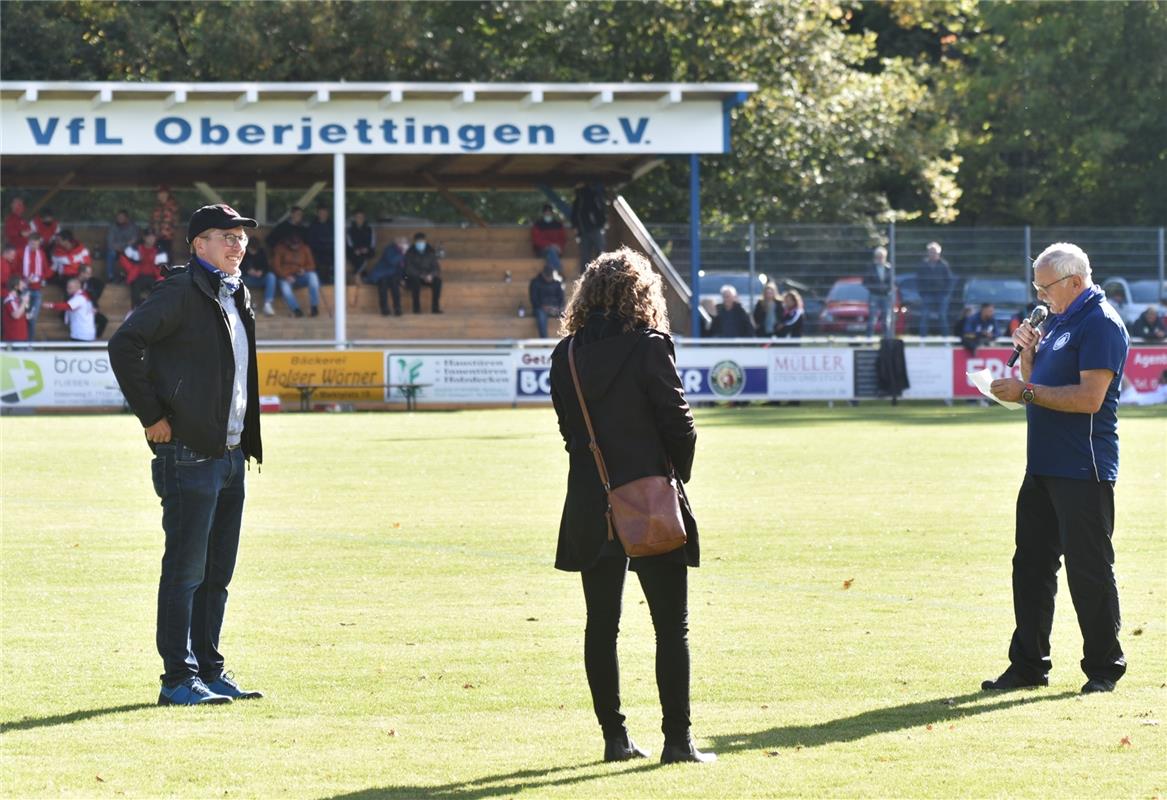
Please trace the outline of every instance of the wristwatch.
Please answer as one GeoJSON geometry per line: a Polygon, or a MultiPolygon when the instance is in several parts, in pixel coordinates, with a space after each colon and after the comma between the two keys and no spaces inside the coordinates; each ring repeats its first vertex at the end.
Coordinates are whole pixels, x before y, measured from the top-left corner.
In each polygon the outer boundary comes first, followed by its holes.
{"type": "Polygon", "coordinates": [[[1030,383],[1027,383],[1022,391],[1021,396],[1022,401],[1026,404],[1031,404],[1034,400],[1034,385],[1030,383]]]}

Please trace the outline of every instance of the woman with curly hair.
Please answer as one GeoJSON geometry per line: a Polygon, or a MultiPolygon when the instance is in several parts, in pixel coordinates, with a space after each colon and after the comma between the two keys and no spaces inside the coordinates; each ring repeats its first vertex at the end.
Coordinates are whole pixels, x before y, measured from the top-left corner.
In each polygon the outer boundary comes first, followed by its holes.
{"type": "Polygon", "coordinates": [[[610,536],[606,519],[607,499],[589,444],[589,437],[569,367],[569,348],[573,348],[581,387],[613,487],[647,476],[676,474],[680,484],[690,479],[696,439],[694,422],[677,373],[660,279],[643,256],[624,247],[594,259],[577,282],[561,326],[567,336],[552,353],[551,394],[569,459],[568,487],[559,531],[556,568],[581,573],[587,614],[583,659],[595,711],[605,740],[604,761],[621,761],[649,755],[630,739],[620,707],[619,669],[616,645],[625,577],[629,568],[636,573],[647,600],[656,635],[656,675],[663,716],[661,763],[713,761],[715,756],[697,750],[690,735],[689,662],[687,615],[687,568],[699,566],[698,529],[682,489],[681,506],[687,537],[685,547],[660,555],[628,558],[618,537],[610,536]]]}

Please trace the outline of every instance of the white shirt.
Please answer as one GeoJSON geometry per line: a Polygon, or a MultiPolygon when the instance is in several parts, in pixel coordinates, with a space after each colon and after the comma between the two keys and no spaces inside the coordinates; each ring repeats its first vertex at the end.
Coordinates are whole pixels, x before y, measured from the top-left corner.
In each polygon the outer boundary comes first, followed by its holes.
{"type": "Polygon", "coordinates": [[[84,292],[78,292],[69,298],[67,304],[70,310],[66,312],[66,320],[70,329],[70,336],[73,340],[84,341],[96,341],[96,333],[95,308],[92,302],[84,292]]]}

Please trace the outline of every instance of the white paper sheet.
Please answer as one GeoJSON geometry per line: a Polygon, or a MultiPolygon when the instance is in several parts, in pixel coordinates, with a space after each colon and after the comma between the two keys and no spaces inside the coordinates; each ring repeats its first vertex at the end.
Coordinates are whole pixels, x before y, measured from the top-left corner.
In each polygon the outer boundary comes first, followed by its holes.
{"type": "Polygon", "coordinates": [[[1023,408],[1023,404],[1001,400],[991,393],[990,387],[994,378],[988,368],[975,372],[971,372],[967,373],[968,377],[983,395],[1004,407],[1010,409],[1018,409],[1023,408]]]}

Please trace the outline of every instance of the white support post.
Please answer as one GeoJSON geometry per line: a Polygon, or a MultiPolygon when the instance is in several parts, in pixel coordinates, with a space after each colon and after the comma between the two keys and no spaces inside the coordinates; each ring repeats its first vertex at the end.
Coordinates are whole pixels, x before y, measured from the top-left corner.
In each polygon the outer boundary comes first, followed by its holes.
{"type": "Polygon", "coordinates": [[[201,181],[197,181],[192,185],[212,204],[219,204],[225,202],[221,195],[214,190],[208,183],[201,181]]]}
{"type": "Polygon", "coordinates": [[[334,281],[333,303],[335,330],[335,346],[337,350],[345,350],[347,338],[346,332],[347,324],[346,313],[347,309],[346,272],[345,256],[346,252],[345,210],[346,206],[345,155],[339,152],[334,154],[333,165],[334,281]]]}
{"type": "Polygon", "coordinates": [[[255,213],[257,222],[261,225],[266,225],[268,221],[268,208],[267,185],[267,181],[257,181],[256,186],[256,194],[255,213]]]}

